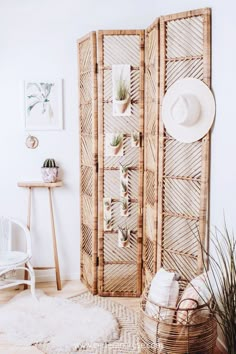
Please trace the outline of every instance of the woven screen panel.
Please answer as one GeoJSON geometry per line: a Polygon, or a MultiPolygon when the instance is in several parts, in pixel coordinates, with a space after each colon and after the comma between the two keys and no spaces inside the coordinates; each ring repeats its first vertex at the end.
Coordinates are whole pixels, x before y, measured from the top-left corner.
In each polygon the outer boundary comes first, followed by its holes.
{"type": "MultiPolygon", "coordinates": [[[[159,159],[159,169],[158,176],[159,180],[158,199],[158,268],[163,266],[167,269],[177,269],[186,279],[191,279],[202,270],[202,259],[198,239],[199,235],[205,245],[207,241],[209,160],[209,133],[199,141],[188,144],[178,142],[167,133],[160,118],[159,159]]],[[[190,77],[200,79],[210,86],[210,9],[203,9],[160,18],[160,103],[168,88],[179,79],[190,77]]]]}
{"type": "Polygon", "coordinates": [[[157,191],[158,175],[157,171],[158,155],[158,130],[159,126],[158,122],[159,89],[159,20],[157,20],[145,31],[145,140],[144,175],[144,213],[143,242],[143,272],[145,282],[149,282],[156,272],[157,262],[157,191]]]}
{"type": "Polygon", "coordinates": [[[98,70],[99,94],[99,210],[99,294],[105,296],[139,296],[141,292],[142,238],[142,217],[143,159],[143,146],[133,148],[131,144],[131,134],[138,131],[143,139],[143,105],[144,59],[144,31],[121,30],[123,31],[98,31],[98,50],[99,55],[98,70]],[[130,64],[130,84],[131,116],[113,116],[113,101],[112,68],[116,64],[130,64]],[[120,165],[129,166],[128,177],[128,191],[129,201],[128,216],[122,216],[120,212],[121,205],[120,188],[120,165]],[[105,149],[106,135],[114,133],[123,133],[123,156],[107,156],[105,149]],[[118,227],[126,227],[132,231],[129,248],[118,248],[118,227]],[[104,198],[111,198],[112,231],[104,231],[104,212],[103,202],[104,198]]]}
{"type": "Polygon", "coordinates": [[[83,282],[94,295],[97,291],[97,272],[96,268],[97,256],[97,170],[97,92],[96,69],[96,33],[91,33],[78,41],[78,56],[79,78],[79,106],[80,148],[80,192],[81,232],[80,236],[81,242],[81,279],[83,282]]]}

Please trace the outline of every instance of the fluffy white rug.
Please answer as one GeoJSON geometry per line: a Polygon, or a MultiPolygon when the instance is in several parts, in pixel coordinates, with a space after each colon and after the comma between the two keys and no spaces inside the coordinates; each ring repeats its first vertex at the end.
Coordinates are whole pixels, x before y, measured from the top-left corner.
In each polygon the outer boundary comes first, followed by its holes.
{"type": "Polygon", "coordinates": [[[119,338],[119,328],[118,323],[111,313],[97,306],[87,307],[66,299],[46,296],[40,289],[36,293],[38,301],[32,298],[31,293],[27,290],[16,296],[6,304],[0,306],[0,332],[5,334],[8,340],[18,345],[31,345],[36,343],[49,342],[54,349],[73,350],[82,345],[105,342],[109,342],[119,338]]]}

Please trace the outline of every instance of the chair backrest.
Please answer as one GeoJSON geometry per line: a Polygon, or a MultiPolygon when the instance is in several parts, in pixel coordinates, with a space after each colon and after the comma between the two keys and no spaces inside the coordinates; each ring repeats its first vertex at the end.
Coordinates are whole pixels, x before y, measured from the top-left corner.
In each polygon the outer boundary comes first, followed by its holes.
{"type": "Polygon", "coordinates": [[[12,246],[12,223],[10,219],[2,216],[0,218],[0,252],[7,251],[11,250],[12,246]]]}

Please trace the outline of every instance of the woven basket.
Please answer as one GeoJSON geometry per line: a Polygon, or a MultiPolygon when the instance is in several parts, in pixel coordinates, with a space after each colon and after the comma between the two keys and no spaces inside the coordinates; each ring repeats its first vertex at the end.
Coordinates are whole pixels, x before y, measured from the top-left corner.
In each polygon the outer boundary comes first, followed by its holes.
{"type": "MultiPolygon", "coordinates": [[[[141,353],[152,353],[179,354],[194,353],[203,354],[213,353],[216,344],[217,332],[217,326],[216,321],[210,309],[213,309],[212,301],[200,306],[196,301],[196,307],[189,309],[182,309],[180,303],[179,308],[173,308],[161,306],[149,300],[148,295],[150,284],[145,289],[142,296],[140,314],[139,332],[141,353]],[[180,312],[176,312],[181,310],[182,319],[180,323],[180,312]],[[147,312],[147,305],[148,307],[148,315],[147,312]],[[183,322],[183,316],[185,319],[183,322]]],[[[181,280],[183,281],[179,281],[180,293],[180,297],[188,282],[181,280]]]]}

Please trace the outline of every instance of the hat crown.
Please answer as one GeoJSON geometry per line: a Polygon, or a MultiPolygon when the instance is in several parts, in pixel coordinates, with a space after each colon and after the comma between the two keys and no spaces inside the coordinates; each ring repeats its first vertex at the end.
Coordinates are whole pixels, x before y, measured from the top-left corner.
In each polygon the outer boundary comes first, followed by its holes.
{"type": "Polygon", "coordinates": [[[184,94],[177,96],[175,101],[173,102],[171,107],[170,108],[171,117],[176,124],[184,126],[191,126],[195,124],[199,119],[200,116],[201,106],[196,96],[189,94],[184,94]]]}

